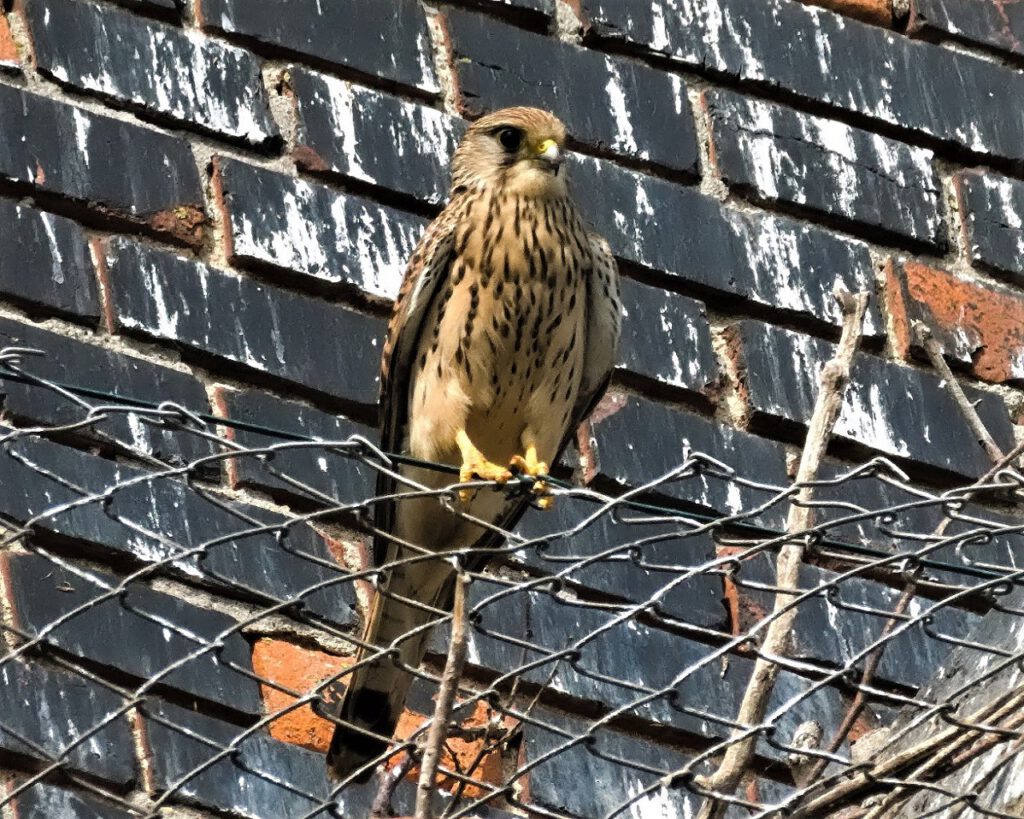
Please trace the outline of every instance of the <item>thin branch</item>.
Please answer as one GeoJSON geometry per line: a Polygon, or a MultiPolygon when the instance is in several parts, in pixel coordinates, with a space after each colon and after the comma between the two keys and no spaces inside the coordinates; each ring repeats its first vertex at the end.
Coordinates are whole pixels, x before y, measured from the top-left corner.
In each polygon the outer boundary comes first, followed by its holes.
{"type": "Polygon", "coordinates": [[[469,577],[461,571],[456,575],[454,603],[449,651],[439,687],[434,713],[425,746],[417,789],[415,819],[433,819],[433,797],[436,786],[435,779],[452,712],[459,683],[467,655],[468,631],[465,609],[466,588],[469,577]]]}
{"type": "MultiPolygon", "coordinates": [[[[807,485],[815,480],[835,424],[841,410],[853,359],[863,334],[863,320],[869,297],[867,293],[853,294],[837,294],[844,315],[841,339],[835,355],[821,370],[821,386],[810,421],[796,480],[800,488],[789,510],[786,528],[788,534],[796,535],[809,529],[813,520],[813,509],[808,504],[814,491],[807,485]]],[[[778,616],[769,625],[736,719],[742,731],[763,721],[780,666],[770,658],[785,655],[797,608],[789,606],[798,589],[798,575],[804,552],[804,542],[795,538],[782,546],[777,559],[774,611],[778,616]]],[[[759,737],[755,732],[740,738],[726,750],[718,770],[701,783],[702,787],[722,793],[732,793],[748,767],[759,737]]],[[[721,801],[708,797],[701,808],[700,819],[718,817],[725,806],[721,801]]]]}
{"type": "Polygon", "coordinates": [[[414,755],[407,751],[391,770],[383,770],[379,772],[380,784],[376,795],[371,807],[370,819],[384,819],[391,816],[391,805],[394,793],[398,785],[408,772],[414,761],[414,755]]]}
{"type": "Polygon", "coordinates": [[[964,392],[959,382],[953,375],[943,356],[941,349],[927,326],[920,322],[915,322],[913,331],[936,371],[940,374],[963,416],[979,443],[984,448],[993,464],[999,461],[1004,457],[1002,452],[981,420],[974,406],[964,392]]]}

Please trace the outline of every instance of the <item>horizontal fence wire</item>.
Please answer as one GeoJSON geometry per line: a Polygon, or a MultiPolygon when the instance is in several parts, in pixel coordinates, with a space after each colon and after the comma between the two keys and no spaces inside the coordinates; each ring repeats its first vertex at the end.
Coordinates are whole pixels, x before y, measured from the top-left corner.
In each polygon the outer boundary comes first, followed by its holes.
{"type": "MultiPolygon", "coordinates": [[[[814,486],[814,526],[803,532],[782,531],[799,486],[768,485],[742,473],[742,452],[728,465],[681,443],[678,467],[664,475],[636,475],[628,487],[553,477],[554,511],[532,510],[488,552],[486,569],[468,571],[469,650],[439,772],[439,809],[444,816],[631,817],[693,815],[712,806],[724,816],[875,815],[1020,816],[1007,797],[1007,783],[1019,776],[1024,655],[1024,519],[1017,514],[1023,476],[1010,464],[963,486],[939,490],[917,484],[889,460],[831,468],[814,486]],[[765,717],[759,724],[736,723],[738,705],[759,656],[781,667],[765,717]],[[740,790],[718,793],[705,785],[726,747],[755,734],[756,754],[740,790]],[[776,587],[774,558],[783,543],[803,541],[806,561],[797,590],[776,587]],[[798,615],[787,655],[765,657],[759,643],[771,621],[794,608],[798,615]]],[[[381,784],[327,778],[321,737],[286,735],[290,718],[329,729],[331,703],[358,666],[397,655],[392,645],[363,644],[360,619],[377,579],[396,565],[372,566],[363,558],[377,503],[427,497],[462,516],[455,474],[446,489],[428,489],[399,472],[405,460],[360,436],[325,441],[177,405],[175,396],[132,396],[58,383],[33,374],[35,350],[0,350],[0,388],[10,400],[0,431],[2,633],[0,664],[0,753],[5,773],[0,805],[16,805],[38,787],[64,787],[135,816],[161,816],[175,804],[227,815],[301,818],[365,815],[381,784]],[[305,656],[330,657],[335,663],[300,688],[252,660],[262,641],[290,644],[305,656]],[[402,489],[391,497],[374,496],[375,476],[393,474],[402,489]],[[56,703],[45,699],[50,684],[64,692],[56,703]],[[86,690],[89,708],[68,704],[86,690]]],[[[446,651],[452,612],[432,609],[427,660],[419,667],[398,737],[372,767],[409,769],[427,733],[446,651]]],[[[476,569],[475,549],[417,553],[414,543],[400,563],[445,560],[476,569]]],[[[415,779],[394,781],[393,809],[410,815],[415,779]]],[[[531,494],[532,478],[501,487],[477,481],[477,491],[531,494]]]]}

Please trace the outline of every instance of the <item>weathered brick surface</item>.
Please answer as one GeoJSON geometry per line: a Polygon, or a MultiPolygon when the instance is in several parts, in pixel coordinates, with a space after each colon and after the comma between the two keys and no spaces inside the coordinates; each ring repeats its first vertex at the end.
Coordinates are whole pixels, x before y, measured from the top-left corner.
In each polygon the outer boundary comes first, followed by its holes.
{"type": "MultiPolygon", "coordinates": [[[[277,639],[262,638],[253,645],[253,669],[261,679],[304,695],[315,693],[320,684],[340,673],[350,664],[352,660],[304,648],[277,639]]],[[[309,704],[285,712],[269,724],[270,733],[275,739],[322,753],[326,753],[334,728],[334,724],[316,715],[309,704]]],[[[273,685],[260,682],[265,711],[269,714],[274,714],[292,705],[297,699],[273,685]]],[[[343,684],[349,679],[345,677],[339,681],[343,684]]]]}
{"type": "Polygon", "coordinates": [[[169,572],[229,590],[233,596],[265,603],[280,600],[302,601],[307,613],[343,627],[355,624],[356,593],[345,569],[330,569],[334,559],[326,541],[308,526],[290,525],[280,536],[267,526],[285,526],[286,518],[256,507],[238,503],[219,503],[175,480],[146,480],[142,471],[43,440],[23,439],[7,443],[0,454],[0,477],[8,490],[0,496],[0,514],[18,523],[33,521],[33,529],[76,541],[101,554],[132,557],[141,562],[167,561],[177,555],[193,552],[167,566],[169,572]],[[62,507],[118,484],[127,484],[105,504],[97,501],[62,507]],[[33,520],[57,504],[63,511],[33,520]],[[137,522],[146,522],[141,532],[137,522]]]}
{"type": "Polygon", "coordinates": [[[623,326],[619,352],[619,366],[662,383],[704,395],[708,394],[718,379],[718,366],[713,350],[709,323],[704,305],[700,302],[625,278],[622,282],[623,326]]]}
{"type": "Polygon", "coordinates": [[[13,799],[12,804],[17,819],[43,819],[47,817],[59,817],[63,819],[131,819],[133,814],[91,796],[85,796],[65,789],[43,784],[37,783],[13,799]]]}
{"type": "MultiPolygon", "coordinates": [[[[949,519],[939,491],[918,485],[902,486],[885,479],[886,473],[879,477],[862,477],[816,488],[815,499],[823,504],[815,510],[816,521],[830,521],[829,537],[849,543],[863,543],[890,555],[905,548],[906,540],[891,538],[890,532],[911,533],[922,538],[932,536],[941,524],[948,540],[930,548],[922,563],[927,563],[923,577],[962,587],[978,584],[978,574],[972,570],[980,563],[1009,568],[1015,565],[1014,555],[1019,549],[1020,518],[997,513],[979,504],[964,504],[961,519],[949,519]],[[891,510],[892,522],[880,527],[875,519],[850,520],[850,504],[868,510],[891,510]],[[977,521],[985,521],[993,534],[987,538],[970,537],[977,532],[977,521]],[[919,503],[924,496],[933,498],[928,506],[919,503]]],[[[825,459],[819,474],[822,479],[831,480],[848,474],[854,465],[825,459]]]]}
{"type": "Polygon", "coordinates": [[[335,397],[368,404],[376,401],[377,340],[382,334],[383,322],[336,305],[275,288],[171,254],[119,239],[108,244],[107,260],[116,324],[128,331],[171,342],[234,362],[252,371],[271,375],[335,397]]]}
{"type": "MultiPolygon", "coordinates": [[[[26,347],[41,350],[43,355],[23,358],[22,369],[27,373],[59,384],[69,384],[96,391],[98,396],[81,399],[93,405],[108,403],[103,394],[161,401],[171,395],[176,404],[191,412],[208,413],[209,407],[204,386],[190,375],[38,328],[30,324],[0,318],[0,347],[26,347]]],[[[123,444],[171,463],[185,463],[212,454],[213,448],[209,442],[176,429],[145,422],[140,414],[113,413],[90,428],[123,444]]],[[[7,378],[0,378],[0,392],[4,397],[4,408],[11,417],[47,424],[58,425],[80,421],[84,411],[80,403],[59,392],[7,378]]],[[[199,473],[216,474],[218,466],[213,462],[199,473]]]]}
{"type": "MultiPolygon", "coordinates": [[[[101,729],[84,738],[87,733],[105,719],[120,712],[125,702],[120,695],[77,674],[51,669],[36,662],[26,663],[19,660],[9,660],[0,665],[0,710],[6,730],[0,732],[0,750],[49,761],[59,756],[72,742],[82,739],[67,755],[67,764],[71,769],[92,775],[124,787],[136,780],[138,768],[134,757],[132,737],[126,717],[115,717],[101,729]],[[49,719],[40,719],[40,714],[49,714],[49,719]]],[[[57,816],[62,814],[42,814],[46,816],[57,816]]]]}
{"type": "Polygon", "coordinates": [[[247,51],[165,24],[149,21],[110,7],[74,0],[34,0],[27,4],[27,15],[32,33],[36,63],[40,70],[61,82],[91,92],[221,135],[261,146],[276,135],[276,127],[270,117],[268,100],[260,78],[260,63],[247,51]]]}
{"type": "Polygon", "coordinates": [[[658,4],[619,0],[582,0],[596,34],[633,43],[679,61],[773,87],[981,153],[1016,160],[1024,159],[1024,121],[1005,117],[1005,101],[1024,95],[1024,74],[975,56],[908,39],[824,10],[784,0],[770,0],[752,5],[745,0],[683,0],[672,15],[661,15],[658,4]]]}
{"type": "Polygon", "coordinates": [[[1024,183],[988,172],[968,172],[960,172],[955,178],[966,240],[972,259],[1001,273],[1008,274],[1015,283],[1024,283],[1024,183]]]}
{"type": "Polygon", "coordinates": [[[940,247],[945,244],[945,228],[942,217],[939,182],[932,166],[932,152],[826,119],[728,92],[707,92],[703,99],[712,120],[712,158],[726,183],[751,191],[762,199],[805,207],[855,224],[852,229],[889,232],[940,247]]]}
{"type": "MultiPolygon", "coordinates": [[[[541,763],[532,768],[528,780],[528,797],[521,800],[528,804],[537,804],[552,810],[590,817],[610,815],[621,806],[625,795],[655,784],[659,777],[650,770],[666,773],[683,767],[688,760],[686,756],[678,751],[606,729],[590,733],[586,722],[547,708],[541,708],[534,715],[541,724],[528,723],[523,726],[522,764],[541,763]],[[566,745],[568,749],[541,761],[543,757],[566,745]]],[[[699,810],[700,798],[683,788],[655,788],[631,807],[639,816],[648,804],[649,809],[667,816],[689,816],[699,810]]]]}
{"type": "MultiPolygon", "coordinates": [[[[143,708],[144,734],[150,756],[151,774],[157,791],[164,791],[216,756],[219,748],[234,745],[236,752],[207,766],[176,788],[173,800],[253,819],[262,819],[267,816],[305,816],[327,819],[331,814],[314,810],[322,802],[327,800],[329,789],[322,771],[323,757],[303,748],[277,741],[259,732],[241,738],[249,730],[152,699],[143,708]]],[[[349,804],[347,792],[340,797],[344,815],[360,816],[369,815],[369,803],[349,804]]]]}
{"type": "MultiPolygon", "coordinates": [[[[805,223],[761,213],[749,215],[726,207],[694,190],[595,159],[582,158],[571,167],[572,186],[582,210],[595,229],[608,239],[616,256],[663,273],[674,279],[751,301],[809,315],[829,323],[839,323],[840,312],[831,293],[839,278],[851,292],[872,287],[873,272],[867,247],[805,223]]],[[[866,324],[867,334],[880,332],[877,308],[871,307],[866,324]]]]}
{"type": "MultiPolygon", "coordinates": [[[[991,465],[939,377],[863,354],[854,361],[849,389],[835,429],[837,435],[892,456],[906,458],[963,475],[982,475],[991,465]],[[899,395],[899,401],[886,399],[899,395]]],[[[753,423],[769,426],[772,420],[782,419],[802,424],[810,418],[819,383],[818,372],[834,351],[832,344],[753,321],[740,322],[738,326],[747,366],[746,383],[753,423]]],[[[968,390],[968,396],[978,401],[976,410],[999,445],[1009,451],[1013,437],[1006,408],[999,396],[968,390]]]]}
{"type": "Polygon", "coordinates": [[[72,654],[144,680],[160,675],[159,686],[175,688],[248,714],[259,713],[260,701],[256,683],[242,672],[252,672],[248,645],[237,632],[224,634],[237,624],[230,617],[211,610],[198,608],[173,596],[157,592],[137,584],[130,584],[124,593],[100,600],[119,580],[103,572],[90,573],[95,580],[78,575],[39,555],[6,556],[4,570],[17,626],[29,634],[37,634],[59,618],[70,617],[45,633],[44,641],[72,654]],[[215,641],[221,644],[219,648],[205,648],[215,641]]]}
{"type": "Polygon", "coordinates": [[[425,92],[436,93],[439,88],[433,67],[430,41],[423,9],[415,0],[402,0],[384,5],[374,0],[344,0],[327,4],[311,0],[301,0],[290,5],[287,13],[283,15],[275,0],[200,0],[197,13],[204,25],[258,46],[279,48],[295,54],[413,87],[425,92]]]}
{"type": "Polygon", "coordinates": [[[0,200],[0,221],[5,227],[4,235],[0,240],[0,290],[13,299],[94,323],[99,320],[100,310],[96,279],[86,237],[79,226],[67,219],[5,200],[0,200]]]}
{"type": "MultiPolygon", "coordinates": [[[[299,496],[309,500],[322,501],[324,495],[340,503],[355,503],[373,495],[376,472],[353,457],[327,451],[322,447],[298,446],[278,450],[269,461],[254,456],[235,459],[236,471],[234,478],[241,484],[299,496]],[[284,480],[282,476],[301,482],[302,486],[284,480]]],[[[219,390],[219,401],[223,414],[231,419],[303,438],[342,442],[356,434],[373,441],[377,433],[370,428],[339,415],[332,415],[292,401],[285,401],[254,390],[240,392],[219,390]]],[[[235,427],[230,434],[235,443],[247,448],[258,448],[283,444],[281,437],[262,434],[258,431],[235,427]]]]}
{"type": "Polygon", "coordinates": [[[709,535],[688,536],[674,523],[636,523],[616,520],[606,513],[581,532],[571,535],[565,535],[599,508],[591,502],[566,498],[559,500],[553,512],[528,511],[516,530],[532,542],[512,557],[545,573],[558,574],[564,580],[638,603],[657,598],[655,610],[699,628],[724,631],[726,612],[722,602],[723,591],[721,577],[704,567],[715,560],[715,545],[709,535]],[[585,559],[583,566],[573,565],[585,559]]]}
{"type": "Polygon", "coordinates": [[[427,223],[422,218],[318,185],[232,161],[218,161],[218,173],[230,236],[228,254],[232,263],[269,265],[333,284],[341,283],[374,296],[392,298],[397,294],[407,261],[427,223]]]}
{"type": "Polygon", "coordinates": [[[461,120],[424,104],[410,102],[324,74],[297,68],[290,73],[298,118],[296,159],[300,166],[309,170],[336,173],[371,184],[406,193],[433,204],[441,203],[448,194],[448,162],[464,127],[461,120]]]}
{"type": "MultiPolygon", "coordinates": [[[[677,412],[657,403],[630,397],[616,404],[608,414],[593,423],[593,434],[596,442],[598,475],[621,485],[638,486],[665,475],[681,465],[685,447],[710,456],[738,469],[739,473],[759,482],[780,486],[787,482],[784,449],[780,445],[686,412],[677,412]],[[744,452],[743,463],[738,463],[733,455],[737,452],[744,452]]],[[[751,510],[769,500],[776,493],[736,485],[704,473],[683,480],[658,486],[657,493],[694,503],[701,508],[731,515],[751,510]]],[[[780,510],[770,507],[754,519],[773,525],[781,523],[780,510]]]]}
{"type": "MultiPolygon", "coordinates": [[[[800,603],[791,634],[791,655],[835,667],[850,663],[860,670],[865,666],[865,654],[881,636],[889,614],[895,610],[901,592],[858,577],[841,580],[836,573],[805,565],[800,568],[797,587],[803,591],[832,588],[828,596],[816,595],[800,603]]],[[[921,598],[913,598],[905,613],[916,620],[888,641],[877,671],[878,678],[915,688],[927,682],[944,663],[954,647],[952,640],[965,638],[979,618],[973,614],[921,598]]],[[[743,562],[735,578],[744,598],[755,602],[758,611],[770,611],[775,596],[762,586],[772,587],[775,577],[775,559],[763,553],[743,562]]],[[[751,626],[753,622],[740,622],[741,629],[751,626]]]]}
{"type": "Polygon", "coordinates": [[[691,111],[682,80],[630,60],[603,56],[576,46],[495,23],[481,15],[452,11],[445,14],[464,112],[471,115],[513,104],[533,105],[557,111],[573,137],[586,144],[689,174],[696,172],[697,154],[691,111]]]}
{"type": "Polygon", "coordinates": [[[6,16],[2,10],[0,10],[0,70],[16,71],[20,69],[20,59],[17,46],[12,35],[9,23],[6,16]]]}
{"type": "MultiPolygon", "coordinates": [[[[478,581],[471,586],[470,602],[474,616],[479,615],[479,628],[470,634],[469,655],[473,664],[489,669],[508,669],[536,662],[536,666],[520,677],[582,701],[620,707],[626,715],[669,725],[694,735],[715,738],[728,734],[727,722],[738,706],[754,664],[750,660],[733,656],[707,661],[711,647],[635,621],[612,623],[616,613],[583,607],[537,591],[498,594],[507,586],[478,581]],[[637,705],[643,698],[629,685],[638,683],[665,694],[637,705]],[[570,663],[556,657],[567,648],[579,649],[570,663]],[[715,700],[710,703],[705,692],[715,690],[715,700]]],[[[842,718],[843,708],[838,692],[825,687],[812,692],[810,681],[783,671],[771,696],[770,711],[793,698],[794,704],[776,717],[776,740],[785,743],[800,722],[811,717],[834,728],[842,718]]],[[[758,752],[777,759],[781,751],[762,741],[758,752]]],[[[444,649],[444,637],[436,636],[433,650],[444,649]]]]}
{"type": "Polygon", "coordinates": [[[906,334],[897,334],[896,342],[905,356],[918,344],[912,329],[914,322],[921,322],[929,329],[947,357],[968,366],[973,374],[982,379],[998,383],[1024,381],[1024,297],[1017,292],[966,279],[916,262],[906,261],[890,277],[891,298],[901,300],[897,309],[906,315],[906,334]]]}
{"type": "Polygon", "coordinates": [[[1020,55],[1024,54],[1024,10],[1017,3],[998,0],[911,0],[908,31],[929,36],[944,37],[948,36],[1020,55]]]}
{"type": "Polygon", "coordinates": [[[0,178],[32,185],[48,193],[54,193],[123,213],[183,241],[197,241],[195,218],[202,213],[203,199],[198,171],[187,143],[176,138],[118,120],[93,113],[0,84],[0,163],[0,178]]]}

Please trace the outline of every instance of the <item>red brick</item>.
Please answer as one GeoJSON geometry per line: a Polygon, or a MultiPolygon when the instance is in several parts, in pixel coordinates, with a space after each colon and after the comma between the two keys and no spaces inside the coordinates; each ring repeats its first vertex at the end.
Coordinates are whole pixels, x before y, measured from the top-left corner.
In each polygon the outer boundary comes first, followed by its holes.
{"type": "Polygon", "coordinates": [[[906,330],[897,329],[894,340],[897,351],[905,357],[914,343],[911,331],[913,321],[920,321],[929,327],[947,358],[965,364],[977,378],[996,383],[1024,381],[1024,296],[1010,290],[973,281],[915,262],[905,262],[897,273],[888,277],[890,311],[895,316],[906,314],[906,330]]]}
{"type": "Polygon", "coordinates": [[[0,10],[0,66],[16,66],[20,65],[20,61],[17,47],[12,35],[9,24],[4,13],[0,10]]]}
{"type": "MultiPolygon", "coordinates": [[[[504,784],[503,764],[500,749],[493,750],[481,757],[480,753],[486,740],[480,739],[468,740],[450,736],[445,745],[445,750],[440,762],[441,767],[450,770],[461,771],[476,780],[500,786],[504,784]]],[[[493,721],[495,713],[486,702],[477,702],[473,714],[460,720],[464,730],[482,727],[493,721]]],[[[396,737],[403,740],[412,735],[426,720],[427,716],[407,710],[403,713],[396,730],[396,737]]],[[[439,777],[437,781],[439,787],[452,792],[457,786],[458,780],[448,777],[439,777]]],[[[478,787],[470,785],[465,788],[464,793],[469,799],[481,796],[484,792],[478,787]]],[[[414,765],[406,776],[413,781],[418,781],[419,767],[414,765]]],[[[500,724],[505,731],[515,724],[509,717],[502,717],[500,724]]],[[[394,757],[389,764],[397,764],[398,757],[394,757]]]]}
{"type": "MultiPolygon", "coordinates": [[[[255,673],[261,678],[301,693],[308,693],[323,681],[336,675],[352,663],[352,659],[300,647],[276,639],[266,638],[258,640],[254,647],[252,660],[255,673]]],[[[315,715],[308,704],[290,711],[270,723],[270,733],[275,739],[326,753],[334,728],[332,723],[315,715]]],[[[272,686],[261,683],[261,692],[267,712],[272,714],[294,703],[296,698],[272,686]]]]}
{"type": "Polygon", "coordinates": [[[888,27],[892,25],[892,0],[803,0],[808,4],[821,6],[842,14],[871,23],[888,27]]]}

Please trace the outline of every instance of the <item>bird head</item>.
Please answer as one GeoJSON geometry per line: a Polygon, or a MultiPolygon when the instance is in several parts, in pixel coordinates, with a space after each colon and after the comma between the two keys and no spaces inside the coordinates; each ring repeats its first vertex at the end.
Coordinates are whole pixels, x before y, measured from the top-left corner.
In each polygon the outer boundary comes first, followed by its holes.
{"type": "Polygon", "coordinates": [[[452,177],[453,191],[462,188],[493,188],[514,195],[542,198],[566,196],[566,176],[563,164],[566,133],[563,123],[551,113],[536,108],[514,107],[499,110],[482,117],[471,124],[455,152],[452,162],[452,177]]]}

